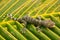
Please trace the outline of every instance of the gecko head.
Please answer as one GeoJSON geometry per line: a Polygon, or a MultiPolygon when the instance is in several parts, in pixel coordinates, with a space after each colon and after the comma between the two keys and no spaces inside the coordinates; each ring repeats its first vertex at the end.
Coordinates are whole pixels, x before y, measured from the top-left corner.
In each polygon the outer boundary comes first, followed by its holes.
{"type": "Polygon", "coordinates": [[[49,28],[53,28],[55,24],[52,20],[44,20],[43,25],[49,28]]]}

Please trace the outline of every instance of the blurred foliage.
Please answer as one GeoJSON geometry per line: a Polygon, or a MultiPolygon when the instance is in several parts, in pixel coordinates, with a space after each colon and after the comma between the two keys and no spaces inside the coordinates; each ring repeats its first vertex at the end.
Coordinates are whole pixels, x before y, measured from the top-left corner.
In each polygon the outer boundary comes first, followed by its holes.
{"type": "Polygon", "coordinates": [[[60,0],[0,0],[0,40],[60,40],[60,0]],[[29,15],[34,18],[38,16],[42,17],[41,18],[41,19],[46,20],[46,19],[50,19],[55,22],[55,24],[54,28],[48,29],[50,28],[46,28],[42,26],[40,28],[42,31],[38,33],[36,30],[36,27],[34,25],[30,24],[28,24],[26,30],[27,28],[26,33],[21,33],[21,29],[24,27],[23,24],[20,23],[16,21],[14,21],[9,18],[7,17],[9,16],[5,16],[8,14],[12,14],[14,16],[12,17],[19,18],[23,17],[23,16],[28,14],[29,15]]]}

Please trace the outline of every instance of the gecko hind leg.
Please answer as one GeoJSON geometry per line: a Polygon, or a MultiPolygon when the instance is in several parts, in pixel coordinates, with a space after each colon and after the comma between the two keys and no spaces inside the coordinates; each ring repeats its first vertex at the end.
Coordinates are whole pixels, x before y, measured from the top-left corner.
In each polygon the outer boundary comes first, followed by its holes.
{"type": "Polygon", "coordinates": [[[36,29],[39,33],[41,31],[39,27],[41,26],[37,26],[36,29]]]}
{"type": "Polygon", "coordinates": [[[37,16],[39,17],[36,17],[36,19],[41,20],[41,17],[37,16]]]}
{"type": "Polygon", "coordinates": [[[27,22],[26,22],[23,20],[24,25],[22,26],[24,26],[21,31],[23,32],[21,33],[25,33],[26,32],[26,28],[27,22]]]}

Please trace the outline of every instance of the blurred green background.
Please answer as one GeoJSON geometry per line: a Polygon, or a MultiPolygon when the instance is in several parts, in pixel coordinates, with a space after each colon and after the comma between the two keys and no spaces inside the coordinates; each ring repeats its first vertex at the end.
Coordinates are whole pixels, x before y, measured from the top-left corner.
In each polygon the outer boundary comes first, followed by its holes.
{"type": "Polygon", "coordinates": [[[60,18],[60,0],[0,0],[0,40],[60,40],[60,20],[59,22],[60,18]],[[22,31],[20,30],[24,27],[23,24],[20,23],[16,21],[14,21],[9,18],[8,18],[7,14],[11,14],[14,16],[12,17],[19,18],[23,17],[23,16],[28,14],[29,15],[34,18],[38,16],[40,16],[43,20],[50,19],[55,22],[55,24],[54,28],[48,29],[50,28],[44,28],[42,25],[41,28],[42,31],[38,33],[36,30],[36,27],[34,25],[30,24],[28,24],[26,29],[27,29],[25,33],[21,33],[22,31]]]}

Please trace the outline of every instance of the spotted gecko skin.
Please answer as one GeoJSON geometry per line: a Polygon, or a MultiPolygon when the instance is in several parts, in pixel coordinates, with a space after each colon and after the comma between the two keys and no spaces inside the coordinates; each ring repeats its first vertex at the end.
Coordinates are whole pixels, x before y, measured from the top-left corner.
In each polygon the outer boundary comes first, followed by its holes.
{"type": "Polygon", "coordinates": [[[39,18],[38,16],[36,19],[31,17],[27,15],[26,15],[21,18],[13,18],[11,14],[7,15],[13,20],[17,21],[21,23],[28,24],[26,23],[34,24],[37,28],[37,26],[41,26],[42,25],[49,28],[53,28],[55,24],[52,20],[41,20],[40,16],[39,18]]]}
{"type": "Polygon", "coordinates": [[[33,18],[29,16],[25,16],[23,17],[18,19],[19,22],[23,22],[24,21],[28,23],[33,24],[36,26],[40,26],[41,24],[41,20],[33,18]]]}

